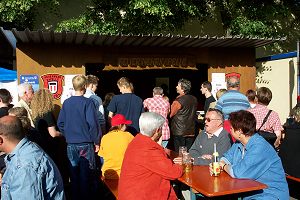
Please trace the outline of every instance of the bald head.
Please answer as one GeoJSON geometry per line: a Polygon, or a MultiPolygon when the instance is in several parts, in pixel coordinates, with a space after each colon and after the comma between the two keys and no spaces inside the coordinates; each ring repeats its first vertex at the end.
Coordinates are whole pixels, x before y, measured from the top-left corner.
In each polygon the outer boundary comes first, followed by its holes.
{"type": "Polygon", "coordinates": [[[240,85],[240,81],[238,77],[234,76],[232,76],[228,78],[227,81],[227,89],[232,90],[238,90],[240,85]]]}
{"type": "Polygon", "coordinates": [[[19,141],[23,139],[24,138],[24,134],[21,121],[20,120],[20,119],[14,116],[5,116],[0,118],[0,135],[5,137],[6,138],[11,141],[15,141],[17,140],[19,141]]]}

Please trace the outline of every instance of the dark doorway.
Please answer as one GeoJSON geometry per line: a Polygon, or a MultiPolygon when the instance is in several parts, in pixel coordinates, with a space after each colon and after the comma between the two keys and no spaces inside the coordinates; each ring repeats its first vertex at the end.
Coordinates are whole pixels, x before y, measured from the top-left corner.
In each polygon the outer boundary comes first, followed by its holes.
{"type": "Polygon", "coordinates": [[[134,85],[134,93],[144,99],[152,96],[152,91],[155,86],[167,87],[160,84],[167,82],[169,83],[167,84],[168,90],[165,94],[169,97],[170,103],[175,99],[178,94],[176,92],[176,87],[179,79],[184,78],[190,80],[192,83],[192,89],[191,94],[197,97],[199,104],[198,110],[202,110],[205,98],[200,91],[201,83],[208,80],[208,64],[201,64],[197,65],[197,70],[166,69],[154,70],[119,70],[103,71],[104,64],[86,64],[86,75],[91,74],[95,75],[100,78],[99,85],[99,91],[97,91],[98,95],[103,99],[106,93],[111,92],[118,94],[120,93],[118,88],[116,84],[118,79],[121,77],[128,77],[134,85]]]}

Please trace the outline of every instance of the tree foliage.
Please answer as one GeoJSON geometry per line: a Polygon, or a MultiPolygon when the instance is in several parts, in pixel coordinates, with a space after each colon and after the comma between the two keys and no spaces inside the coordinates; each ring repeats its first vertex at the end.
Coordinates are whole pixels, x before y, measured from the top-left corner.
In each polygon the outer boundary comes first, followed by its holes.
{"type": "MultiPolygon", "coordinates": [[[[199,0],[100,0],[90,0],[90,4],[85,11],[75,18],[64,20],[57,24],[53,24],[57,31],[77,31],[93,33],[112,34],[122,33],[127,34],[174,33],[182,30],[186,23],[193,21],[199,21],[203,24],[208,23],[214,20],[222,24],[224,31],[229,35],[253,36],[264,37],[279,37],[283,36],[294,37],[299,37],[300,0],[199,0]]],[[[0,0],[0,25],[8,29],[15,27],[21,29],[29,28],[33,30],[37,15],[36,10],[41,6],[47,7],[50,12],[54,12],[58,8],[59,2],[64,0],[0,0]]]]}
{"type": "Polygon", "coordinates": [[[21,29],[29,28],[31,29],[33,28],[36,16],[36,12],[39,6],[46,6],[49,11],[51,12],[55,11],[56,8],[59,4],[58,0],[1,0],[0,3],[0,26],[4,27],[6,29],[16,28],[21,29]]]}

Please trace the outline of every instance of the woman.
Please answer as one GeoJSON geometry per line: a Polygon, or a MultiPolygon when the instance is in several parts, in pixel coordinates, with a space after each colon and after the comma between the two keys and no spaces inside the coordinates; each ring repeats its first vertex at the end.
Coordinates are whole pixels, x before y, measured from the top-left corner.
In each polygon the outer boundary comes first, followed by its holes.
{"type": "Polygon", "coordinates": [[[220,164],[221,168],[234,178],[246,178],[255,180],[262,183],[266,184],[269,188],[248,194],[244,199],[266,199],[270,200],[274,199],[287,200],[289,199],[289,191],[281,161],[273,147],[266,142],[259,134],[255,133],[256,125],[256,121],[254,115],[250,112],[241,110],[241,111],[230,113],[229,118],[231,125],[231,132],[233,136],[238,142],[234,143],[232,147],[226,152],[220,160],[220,164]]]}
{"type": "Polygon", "coordinates": [[[35,92],[34,96],[31,102],[32,117],[35,127],[40,134],[41,136],[41,146],[46,153],[50,155],[50,156],[55,162],[55,156],[57,148],[57,141],[53,138],[62,135],[56,129],[56,123],[53,114],[54,105],[53,104],[53,99],[52,95],[48,89],[40,89],[36,92],[35,92]]]}
{"type": "Polygon", "coordinates": [[[299,155],[300,151],[300,145],[299,147],[300,141],[300,106],[296,106],[292,109],[291,116],[293,120],[289,120],[289,123],[286,123],[285,130],[285,136],[283,141],[280,147],[279,155],[281,158],[284,169],[286,173],[290,175],[295,177],[300,178],[300,160],[295,157],[295,156],[299,155]]]}
{"type": "Polygon", "coordinates": [[[102,173],[105,179],[118,179],[120,176],[120,174],[123,158],[128,145],[134,137],[133,137],[131,133],[125,131],[127,126],[133,122],[128,120],[121,114],[117,114],[111,118],[111,124],[112,126],[107,134],[102,137],[100,147],[98,154],[100,156],[104,159],[104,163],[102,169],[102,173]]]}

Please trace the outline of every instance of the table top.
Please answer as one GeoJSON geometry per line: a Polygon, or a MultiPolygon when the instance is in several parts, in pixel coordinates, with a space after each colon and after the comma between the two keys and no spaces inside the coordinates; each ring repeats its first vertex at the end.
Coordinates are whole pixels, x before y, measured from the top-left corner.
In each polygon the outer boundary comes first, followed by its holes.
{"type": "Polygon", "coordinates": [[[214,177],[210,175],[208,166],[193,166],[193,170],[189,173],[185,173],[185,174],[177,180],[184,183],[192,188],[196,190],[200,193],[208,197],[222,196],[223,195],[234,194],[259,190],[267,188],[267,185],[261,183],[250,179],[236,179],[231,177],[225,172],[221,172],[220,176],[214,177]]]}

